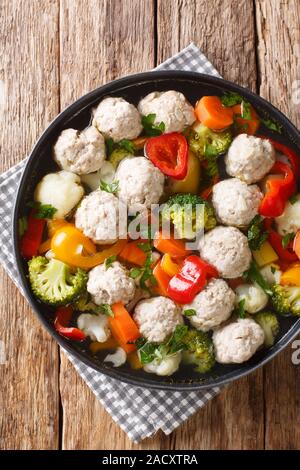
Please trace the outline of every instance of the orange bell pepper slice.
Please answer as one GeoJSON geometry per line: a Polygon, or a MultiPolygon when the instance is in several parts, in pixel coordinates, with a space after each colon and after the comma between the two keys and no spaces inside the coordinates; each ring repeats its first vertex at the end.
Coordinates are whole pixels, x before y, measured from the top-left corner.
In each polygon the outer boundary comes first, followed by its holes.
{"type": "Polygon", "coordinates": [[[136,350],[136,346],[132,343],[136,341],[140,337],[140,333],[138,328],[136,324],[129,313],[121,302],[114,304],[111,306],[114,316],[108,318],[110,327],[112,334],[122,348],[128,353],[132,352],[136,350]]]}
{"type": "Polygon", "coordinates": [[[92,353],[95,354],[99,351],[113,349],[117,349],[119,345],[115,338],[111,337],[104,342],[99,342],[95,341],[90,344],[89,348],[92,353]]]}
{"type": "Polygon", "coordinates": [[[281,275],[280,282],[281,285],[285,285],[300,286],[300,265],[296,265],[288,269],[281,275]]]}
{"type": "Polygon", "coordinates": [[[169,297],[167,290],[171,278],[162,268],[161,263],[161,259],[155,266],[153,270],[153,274],[157,282],[157,286],[155,288],[158,294],[162,295],[163,296],[169,297]]]}
{"type": "Polygon", "coordinates": [[[163,253],[167,253],[173,258],[182,258],[188,255],[191,252],[185,248],[184,242],[178,239],[174,239],[173,237],[165,238],[164,234],[160,231],[155,234],[153,242],[154,247],[159,251],[163,253]]]}
{"type": "Polygon", "coordinates": [[[136,240],[127,243],[119,254],[119,258],[123,261],[138,266],[143,266],[145,263],[147,256],[145,252],[137,245],[143,241],[139,240],[136,240]]]}

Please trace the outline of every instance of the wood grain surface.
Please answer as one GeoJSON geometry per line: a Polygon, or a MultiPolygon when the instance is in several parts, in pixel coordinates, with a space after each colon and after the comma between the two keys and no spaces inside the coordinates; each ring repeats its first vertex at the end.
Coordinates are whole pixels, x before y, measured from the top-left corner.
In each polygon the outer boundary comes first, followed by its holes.
{"type": "MultiPolygon", "coordinates": [[[[0,67],[1,171],[5,170],[25,156],[38,136],[52,118],[69,103],[88,91],[118,76],[149,69],[194,41],[224,77],[259,92],[286,113],[295,123],[300,124],[299,105],[293,103],[292,91],[300,60],[300,6],[298,0],[217,0],[210,2],[201,0],[0,0],[0,67]]],[[[161,432],[137,445],[133,444],[108,415],[63,355],[59,355],[57,346],[34,317],[30,309],[7,276],[2,271],[0,281],[0,340],[4,340],[7,351],[7,363],[0,366],[0,449],[264,449],[294,449],[300,447],[300,402],[299,398],[300,366],[291,365],[291,347],[261,370],[226,387],[221,394],[168,437],[161,432]]]]}

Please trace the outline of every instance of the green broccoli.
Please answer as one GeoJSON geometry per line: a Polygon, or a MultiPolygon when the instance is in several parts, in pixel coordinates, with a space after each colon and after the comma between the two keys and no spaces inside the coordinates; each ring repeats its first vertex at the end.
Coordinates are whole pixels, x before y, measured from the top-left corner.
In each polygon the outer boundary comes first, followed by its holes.
{"type": "Polygon", "coordinates": [[[276,284],[272,289],[272,301],[276,312],[282,315],[286,315],[291,314],[296,316],[300,316],[300,286],[283,286],[276,284]]]}
{"type": "Polygon", "coordinates": [[[129,151],[123,148],[115,148],[117,149],[113,150],[111,154],[109,155],[108,160],[113,166],[116,169],[121,161],[125,158],[128,157],[132,157],[133,155],[128,152],[129,151]]]}
{"type": "Polygon", "coordinates": [[[190,150],[194,152],[201,160],[215,158],[225,153],[228,149],[232,141],[232,134],[230,130],[226,130],[221,132],[215,132],[202,124],[198,124],[194,126],[190,132],[189,131],[188,139],[190,150]]]}
{"type": "Polygon", "coordinates": [[[78,269],[73,275],[69,266],[58,260],[54,259],[49,260],[45,257],[41,256],[33,257],[28,263],[29,271],[29,278],[32,290],[36,297],[48,304],[54,306],[66,305],[78,298],[86,286],[87,278],[87,273],[80,269],[78,269]]]}
{"type": "Polygon", "coordinates": [[[191,239],[195,238],[197,232],[204,228],[206,230],[210,230],[216,226],[216,219],[213,207],[208,202],[197,195],[188,193],[186,194],[178,194],[171,196],[165,204],[162,210],[162,216],[163,220],[171,220],[178,234],[182,238],[191,239]],[[202,210],[198,212],[196,208],[202,205],[202,210]]]}
{"type": "Polygon", "coordinates": [[[187,364],[192,364],[196,365],[195,371],[202,373],[206,373],[210,371],[215,364],[215,360],[213,344],[211,339],[207,333],[194,329],[190,329],[185,336],[183,340],[185,345],[186,349],[183,350],[183,361],[187,364]]]}
{"type": "Polygon", "coordinates": [[[279,323],[276,315],[273,313],[269,311],[262,311],[255,315],[254,319],[261,327],[264,331],[265,337],[264,346],[269,347],[273,346],[275,339],[279,332],[280,326],[279,328],[279,323]]]}
{"type": "Polygon", "coordinates": [[[91,300],[89,295],[87,291],[83,291],[83,292],[80,296],[74,303],[74,309],[79,311],[82,312],[88,312],[97,314],[103,312],[102,306],[97,305],[91,300]]]}

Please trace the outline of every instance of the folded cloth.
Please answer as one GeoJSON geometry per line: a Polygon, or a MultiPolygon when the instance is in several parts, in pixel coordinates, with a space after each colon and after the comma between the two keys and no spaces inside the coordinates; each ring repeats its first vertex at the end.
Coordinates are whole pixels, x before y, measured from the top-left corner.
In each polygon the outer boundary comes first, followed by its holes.
{"type": "MultiPolygon", "coordinates": [[[[174,391],[152,390],[132,386],[108,377],[92,369],[70,354],[64,351],[67,356],[77,371],[115,421],[127,434],[132,441],[137,442],[153,435],[160,429],[168,435],[184,421],[215,396],[221,388],[217,387],[201,391],[178,392],[174,391]]],[[[14,259],[11,230],[13,205],[19,182],[27,159],[24,160],[0,176],[0,261],[13,281],[22,292],[14,259]]],[[[193,43],[157,67],[160,70],[184,70],[204,73],[219,76],[218,72],[193,43]]]]}

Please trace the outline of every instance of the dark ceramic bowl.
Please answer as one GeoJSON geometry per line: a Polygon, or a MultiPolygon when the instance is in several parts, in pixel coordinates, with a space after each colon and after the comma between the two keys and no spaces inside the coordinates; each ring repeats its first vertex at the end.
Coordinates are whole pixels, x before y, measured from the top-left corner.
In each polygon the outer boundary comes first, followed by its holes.
{"type": "Polygon", "coordinates": [[[172,89],[182,92],[193,105],[202,95],[220,95],[227,91],[234,91],[239,93],[252,103],[260,115],[269,117],[282,125],[283,130],[281,134],[274,133],[262,128],[263,133],[291,146],[300,153],[300,134],[293,124],[279,111],[263,99],[246,89],[222,79],[196,73],[182,72],[158,71],[133,75],[116,80],[93,91],[79,99],[62,112],[49,126],[40,138],[33,149],[21,179],[15,205],[13,221],[13,232],[15,255],[21,281],[26,296],[41,322],[60,345],[70,353],[90,367],[115,379],[141,387],[176,390],[196,390],[224,384],[246,375],[264,364],[277,354],[296,336],[300,329],[300,319],[289,317],[280,319],[281,326],[280,335],[276,343],[272,348],[259,351],[246,363],[239,365],[216,365],[212,372],[204,376],[197,374],[189,367],[181,367],[179,371],[171,377],[160,377],[131,369],[127,364],[117,369],[102,362],[103,356],[93,357],[85,345],[70,341],[57,334],[53,326],[53,310],[37,300],[31,292],[27,276],[27,267],[20,254],[18,243],[18,219],[29,211],[25,206],[33,197],[33,192],[36,185],[43,175],[57,168],[51,156],[51,147],[60,132],[66,128],[84,129],[89,123],[91,110],[106,95],[121,96],[135,104],[148,93],[156,90],[160,91],[172,89]]]}

